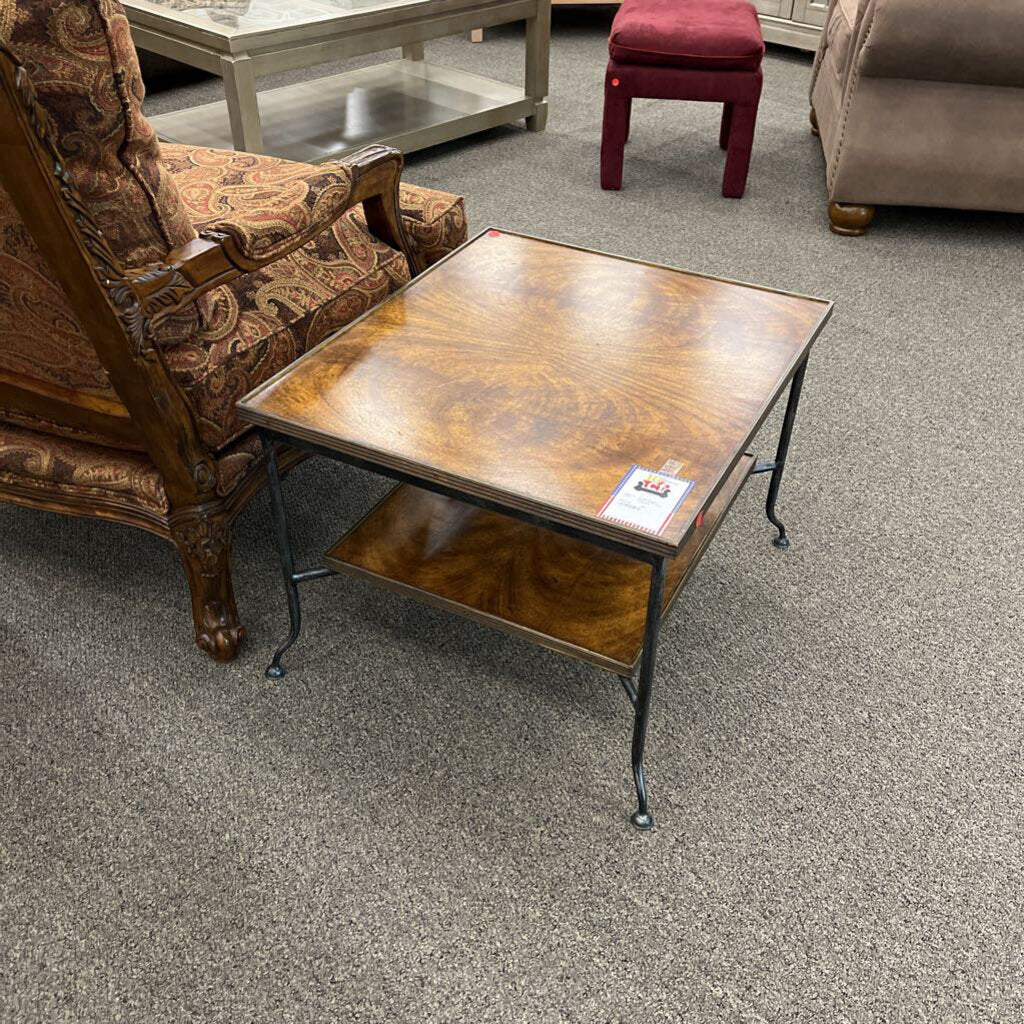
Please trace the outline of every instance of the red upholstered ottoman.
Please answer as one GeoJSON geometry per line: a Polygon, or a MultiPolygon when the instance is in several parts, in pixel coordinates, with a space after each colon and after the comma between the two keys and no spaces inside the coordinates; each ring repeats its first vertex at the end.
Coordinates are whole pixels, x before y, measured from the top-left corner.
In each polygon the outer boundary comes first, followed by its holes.
{"type": "Polygon", "coordinates": [[[606,74],[601,156],[601,186],[608,190],[622,187],[623,149],[629,133],[631,102],[634,97],[712,101],[724,103],[719,143],[727,152],[722,192],[725,197],[742,197],[745,187],[762,82],[761,63],[764,45],[756,10],[747,0],[624,0],[613,22],[609,42],[610,58],[606,74]]]}

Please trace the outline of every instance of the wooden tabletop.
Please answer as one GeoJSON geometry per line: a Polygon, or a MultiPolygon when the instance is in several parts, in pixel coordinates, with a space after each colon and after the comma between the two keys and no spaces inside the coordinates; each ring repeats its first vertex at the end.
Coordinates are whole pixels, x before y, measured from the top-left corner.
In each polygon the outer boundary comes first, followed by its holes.
{"type": "Polygon", "coordinates": [[[290,436],[648,551],[674,554],[739,459],[831,313],[831,302],[679,271],[490,229],[241,400],[240,418],[290,436]],[[660,537],[598,518],[596,514],[633,463],[657,471],[668,459],[683,463],[680,475],[696,483],[660,537]]]}

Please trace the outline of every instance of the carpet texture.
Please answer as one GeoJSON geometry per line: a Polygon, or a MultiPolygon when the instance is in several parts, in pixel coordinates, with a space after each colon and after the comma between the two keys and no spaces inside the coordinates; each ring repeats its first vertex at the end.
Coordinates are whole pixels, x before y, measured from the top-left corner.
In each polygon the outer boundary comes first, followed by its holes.
{"type": "MultiPolygon", "coordinates": [[[[408,180],[465,193],[474,230],[490,224],[837,300],[837,308],[812,357],[779,508],[795,544],[786,554],[773,548],[762,510],[765,478],[749,483],[665,627],[649,739],[649,776],[657,830],[644,836],[630,829],[629,708],[614,677],[352,580],[326,580],[304,589],[305,630],[281,685],[261,673],[287,622],[264,496],[254,502],[235,526],[238,602],[251,636],[234,665],[212,665],[192,646],[187,591],[172,548],[139,531],[0,506],[4,584],[0,594],[0,1020],[7,1022],[792,1022],[1019,1022],[1024,1016],[1022,706],[1023,520],[1019,468],[1023,377],[1021,217],[942,211],[881,209],[868,237],[842,240],[826,230],[823,156],[806,123],[810,56],[771,48],[747,193],[741,202],[721,198],[716,106],[638,101],[621,194],[597,188],[601,92],[608,10],[555,15],[549,130],[534,135],[512,126],[409,158],[408,180]]],[[[312,461],[286,482],[297,545],[309,565],[385,488],[372,476],[312,461]]],[[[428,56],[518,82],[523,34],[509,27],[474,47],[460,38],[428,44],[428,56]]],[[[149,112],[219,98],[217,80],[152,96],[149,112]]],[[[757,446],[770,456],[782,413],[774,413],[757,446]]]]}

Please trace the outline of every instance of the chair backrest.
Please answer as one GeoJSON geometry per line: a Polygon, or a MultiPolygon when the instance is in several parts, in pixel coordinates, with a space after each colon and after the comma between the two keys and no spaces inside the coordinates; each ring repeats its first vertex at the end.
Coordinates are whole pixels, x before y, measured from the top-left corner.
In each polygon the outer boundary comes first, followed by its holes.
{"type": "Polygon", "coordinates": [[[153,343],[136,288],[147,276],[127,273],[151,266],[160,278],[159,264],[171,250],[196,238],[173,180],[162,165],[157,140],[140,113],[141,81],[123,10],[113,0],[0,0],[0,283],[0,419],[147,451],[163,473],[168,494],[193,495],[212,486],[212,462],[196,436],[194,418],[177,386],[171,382],[153,343]]]}
{"type": "Polygon", "coordinates": [[[138,267],[160,260],[172,249],[196,237],[172,175],[163,166],[155,132],[141,112],[144,89],[127,19],[118,0],[0,0],[0,37],[30,74],[39,104],[48,112],[56,134],[56,141],[72,181],[119,260],[127,267],[138,267]]]}
{"type": "Polygon", "coordinates": [[[35,140],[16,131],[17,113],[3,115],[5,132],[11,133],[0,156],[0,418],[39,429],[143,448],[101,347],[124,345],[124,338],[96,338],[95,306],[108,300],[96,275],[96,257],[86,249],[87,268],[76,259],[73,245],[55,243],[62,232],[53,230],[54,211],[41,215],[49,194],[44,178],[54,178],[53,166],[32,172],[24,149],[40,143],[42,125],[33,125],[28,93],[43,115],[61,175],[82,208],[71,216],[76,234],[94,230],[115,262],[115,271],[158,263],[172,249],[196,237],[171,174],[163,167],[156,135],[141,113],[142,81],[123,9],[115,0],[0,0],[0,40],[13,100],[35,140]],[[78,284],[69,288],[69,274],[78,284]]]}

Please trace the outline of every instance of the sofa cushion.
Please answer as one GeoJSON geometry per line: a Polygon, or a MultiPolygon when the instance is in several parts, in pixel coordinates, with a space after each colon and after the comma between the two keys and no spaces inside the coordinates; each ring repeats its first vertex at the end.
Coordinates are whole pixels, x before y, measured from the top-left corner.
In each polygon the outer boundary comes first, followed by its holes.
{"type": "Polygon", "coordinates": [[[174,180],[161,163],[159,146],[154,131],[140,111],[144,90],[127,19],[118,0],[0,0],[0,36],[29,72],[39,100],[54,124],[59,148],[71,178],[120,260],[130,268],[163,259],[169,250],[190,240],[195,235],[174,180]]]}
{"type": "MultiPolygon", "coordinates": [[[[404,256],[370,236],[359,210],[351,210],[326,231],[290,255],[208,293],[199,300],[201,327],[194,335],[163,348],[165,363],[194,407],[203,441],[220,451],[247,429],[236,417],[234,406],[241,397],[326,337],[386,297],[409,278],[404,256]]],[[[251,154],[167,145],[163,157],[174,174],[197,231],[226,220],[230,209],[244,210],[248,194],[255,203],[267,181],[304,172],[310,179],[322,174],[323,169],[251,154]]],[[[465,239],[465,220],[461,198],[404,185],[400,192],[405,227],[432,260],[465,239]]]]}
{"type": "Polygon", "coordinates": [[[977,3],[937,3],[933,0],[902,0],[898,2],[873,0],[864,4],[865,35],[859,59],[863,74],[875,77],[961,83],[969,85],[1024,87],[1024,2],[1020,0],[987,0],[977,3]]]}
{"type": "Polygon", "coordinates": [[[764,44],[755,8],[746,0],[624,0],[614,19],[609,40],[609,51],[613,60],[622,63],[664,65],[700,69],[735,70],[757,70],[764,52],[764,44]]]}

